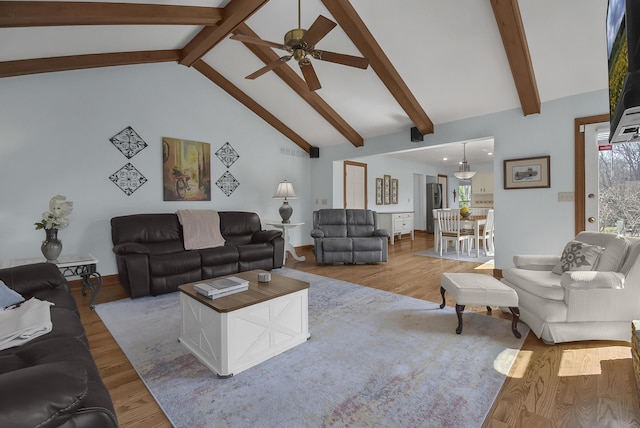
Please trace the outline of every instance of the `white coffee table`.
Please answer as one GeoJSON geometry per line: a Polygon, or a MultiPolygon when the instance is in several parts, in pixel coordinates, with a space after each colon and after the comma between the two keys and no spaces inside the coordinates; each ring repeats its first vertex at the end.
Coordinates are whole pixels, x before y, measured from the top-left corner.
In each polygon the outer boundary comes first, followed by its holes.
{"type": "Polygon", "coordinates": [[[220,298],[211,300],[197,293],[193,287],[196,282],[180,285],[181,319],[181,327],[179,341],[206,366],[220,377],[229,377],[241,372],[304,342],[309,338],[308,323],[308,283],[271,273],[271,282],[261,283],[257,281],[258,273],[263,271],[256,270],[233,275],[248,280],[250,284],[248,290],[220,298]]]}

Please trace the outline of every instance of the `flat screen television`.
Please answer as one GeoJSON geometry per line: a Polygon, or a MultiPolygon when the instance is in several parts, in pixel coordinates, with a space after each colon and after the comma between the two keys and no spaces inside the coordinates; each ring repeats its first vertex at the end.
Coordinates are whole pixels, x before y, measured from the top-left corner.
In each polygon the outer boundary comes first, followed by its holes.
{"type": "Polygon", "coordinates": [[[640,13],[640,0],[609,0],[607,11],[607,52],[609,59],[609,105],[611,120],[609,138],[610,143],[618,143],[640,140],[640,13]]]}
{"type": "Polygon", "coordinates": [[[609,0],[608,5],[606,27],[608,58],[610,113],[610,143],[636,141],[640,139],[640,0],[609,0]]]}

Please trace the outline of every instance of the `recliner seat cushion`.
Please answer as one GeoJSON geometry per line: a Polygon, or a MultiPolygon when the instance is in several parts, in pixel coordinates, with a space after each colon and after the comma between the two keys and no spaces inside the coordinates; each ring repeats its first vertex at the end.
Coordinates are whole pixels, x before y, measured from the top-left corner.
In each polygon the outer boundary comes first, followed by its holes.
{"type": "Polygon", "coordinates": [[[239,257],[237,246],[225,245],[218,247],[199,250],[202,266],[214,266],[237,262],[239,257]]]}
{"type": "Polygon", "coordinates": [[[270,244],[262,243],[257,243],[255,244],[245,245],[241,245],[237,246],[237,250],[239,255],[239,261],[253,261],[267,259],[271,259],[273,256],[273,248],[270,244]]]}
{"type": "Polygon", "coordinates": [[[325,237],[322,241],[323,253],[336,252],[353,252],[352,238],[342,238],[338,237],[332,238],[327,238],[325,237]]]}
{"type": "Polygon", "coordinates": [[[149,267],[152,276],[164,276],[178,274],[195,270],[199,271],[201,266],[200,254],[196,251],[185,251],[180,253],[174,253],[166,255],[158,255],[150,256],[149,261],[149,267]]]}
{"type": "Polygon", "coordinates": [[[351,239],[354,252],[365,251],[383,251],[383,243],[382,238],[376,239],[372,237],[352,237],[351,239]]]}

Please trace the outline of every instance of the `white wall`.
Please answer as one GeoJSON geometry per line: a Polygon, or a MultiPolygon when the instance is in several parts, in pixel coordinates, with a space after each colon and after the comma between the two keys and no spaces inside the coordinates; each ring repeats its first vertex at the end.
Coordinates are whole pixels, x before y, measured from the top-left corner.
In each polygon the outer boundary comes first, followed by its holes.
{"type": "Polygon", "coordinates": [[[117,273],[111,242],[109,219],[115,216],[145,212],[174,212],[179,209],[245,210],[257,212],[263,220],[279,218],[278,209],[282,201],[271,198],[280,180],[286,179],[292,182],[301,198],[289,202],[294,210],[293,219],[308,222],[292,233],[293,245],[300,245],[309,234],[311,214],[309,199],[311,184],[308,172],[310,158],[295,145],[196,71],[176,64],[154,64],[56,73],[0,79],[0,126],[2,130],[0,148],[0,259],[39,257],[44,232],[33,225],[48,208],[48,200],[58,193],[66,196],[75,203],[69,227],[58,232],[64,246],[63,253],[90,252],[100,260],[98,269],[104,275],[117,273]],[[241,185],[229,198],[212,184],[212,202],[163,202],[161,140],[165,136],[211,143],[212,182],[217,180],[226,169],[213,153],[228,141],[241,156],[229,169],[241,185]],[[112,145],[109,138],[130,124],[149,146],[129,160],[112,145]],[[130,196],[126,195],[107,178],[130,161],[149,181],[130,196]],[[294,154],[281,154],[282,148],[294,154]]]}
{"type": "MultiPolygon", "coordinates": [[[[503,268],[512,265],[512,255],[527,253],[560,253],[564,245],[574,234],[574,204],[557,201],[557,192],[574,191],[574,148],[574,118],[601,114],[608,111],[608,91],[602,90],[542,103],[541,114],[525,116],[517,109],[464,120],[436,125],[434,134],[426,135],[424,142],[417,144],[409,141],[408,132],[367,139],[363,148],[354,148],[347,145],[334,146],[323,150],[320,158],[312,162],[312,194],[330,198],[335,185],[331,172],[331,164],[337,160],[350,159],[393,151],[466,140],[487,136],[494,136],[494,204],[496,211],[496,268],[503,268]],[[528,156],[551,155],[551,189],[503,190],[503,160],[528,156]]],[[[449,180],[450,188],[453,180],[449,180]]]]}

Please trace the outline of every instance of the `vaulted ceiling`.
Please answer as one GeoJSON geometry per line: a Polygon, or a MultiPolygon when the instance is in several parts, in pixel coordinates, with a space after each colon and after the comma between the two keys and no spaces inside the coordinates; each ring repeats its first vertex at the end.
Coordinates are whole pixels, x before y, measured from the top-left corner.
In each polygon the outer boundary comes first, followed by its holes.
{"type": "Polygon", "coordinates": [[[366,138],[398,132],[415,126],[424,134],[437,133],[437,124],[519,107],[523,115],[540,114],[541,102],[607,88],[605,30],[606,0],[410,0],[388,1],[354,0],[301,0],[301,27],[308,28],[320,14],[339,24],[316,44],[315,48],[369,58],[370,66],[365,70],[311,59],[322,88],[310,92],[294,59],[251,81],[244,78],[287,52],[229,39],[230,35],[247,35],[281,43],[286,32],[298,26],[298,0],[149,0],[145,3],[130,3],[43,1],[0,1],[0,78],[90,68],[168,62],[194,69],[257,114],[303,150],[340,144],[363,145],[366,138]]]}

